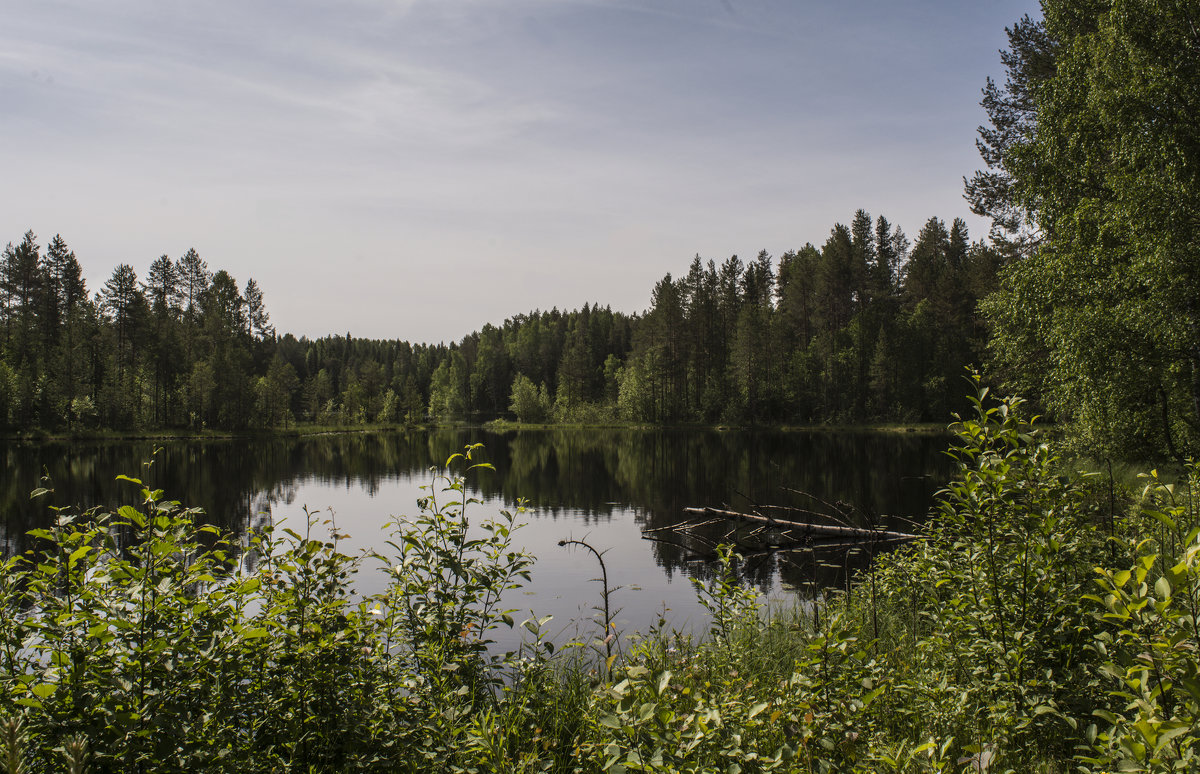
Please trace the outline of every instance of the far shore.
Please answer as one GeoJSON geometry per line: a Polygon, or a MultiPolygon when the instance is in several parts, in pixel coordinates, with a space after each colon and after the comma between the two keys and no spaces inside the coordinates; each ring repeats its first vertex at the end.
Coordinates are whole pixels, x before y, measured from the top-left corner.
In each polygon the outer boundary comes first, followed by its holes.
{"type": "Polygon", "coordinates": [[[475,428],[498,433],[529,430],[582,429],[684,430],[730,432],[734,431],[896,433],[949,434],[947,425],[939,423],[864,423],[842,424],[784,425],[681,424],[663,425],[621,422],[587,423],[524,423],[503,419],[484,422],[449,422],[411,425],[401,424],[367,424],[346,426],[305,424],[265,429],[228,430],[184,429],[95,430],[91,429],[36,431],[0,434],[0,442],[9,443],[71,442],[80,441],[180,441],[250,439],[400,432],[423,430],[475,428]]]}

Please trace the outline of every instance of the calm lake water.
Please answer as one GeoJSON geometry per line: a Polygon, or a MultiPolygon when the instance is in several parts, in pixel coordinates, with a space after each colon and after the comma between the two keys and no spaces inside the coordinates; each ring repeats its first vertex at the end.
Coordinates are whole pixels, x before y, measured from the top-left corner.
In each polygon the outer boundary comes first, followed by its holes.
{"type": "MultiPolygon", "coordinates": [[[[685,506],[711,506],[745,511],[761,505],[786,505],[822,510],[821,502],[853,506],[863,520],[903,529],[924,518],[935,492],[951,474],[946,437],[923,434],[804,431],[780,432],[665,430],[526,430],[498,433],[470,429],[222,441],[8,444],[2,447],[6,475],[0,485],[0,529],[6,554],[25,549],[25,531],[47,523],[50,505],[107,506],[138,502],[134,485],[116,480],[118,474],[140,477],[186,505],[203,507],[210,522],[239,532],[266,519],[302,532],[305,506],[352,537],[341,545],[351,551],[383,547],[385,521],[417,512],[416,500],[434,477],[430,470],[471,442],[486,444],[479,458],[495,465],[496,471],[476,471],[467,482],[473,494],[486,502],[472,511],[474,521],[515,505],[519,497],[530,502],[516,541],[537,557],[530,586],[508,599],[508,607],[556,617],[550,627],[561,638],[594,633],[592,606],[599,602],[598,567],[589,553],[557,546],[560,539],[584,539],[606,554],[610,584],[623,586],[612,598],[621,630],[646,630],[664,609],[673,625],[683,628],[705,620],[689,579],[708,576],[707,542],[723,539],[730,526],[713,523],[688,540],[661,530],[686,518],[685,506]],[[28,496],[47,473],[55,495],[32,502],[28,496]],[[684,544],[647,540],[645,534],[684,544]],[[154,456],[147,478],[142,464],[154,456]]],[[[844,546],[801,553],[758,552],[743,528],[746,578],[776,596],[844,584],[847,573],[867,561],[864,553],[844,546]]],[[[374,564],[366,563],[356,586],[361,594],[376,592],[384,583],[374,564]]]]}

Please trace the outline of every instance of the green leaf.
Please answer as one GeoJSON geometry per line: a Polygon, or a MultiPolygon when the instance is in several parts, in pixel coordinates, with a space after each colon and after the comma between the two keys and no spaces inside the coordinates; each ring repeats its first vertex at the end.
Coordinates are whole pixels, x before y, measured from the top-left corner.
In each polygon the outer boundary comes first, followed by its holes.
{"type": "Polygon", "coordinates": [[[78,548],[69,555],[68,560],[68,568],[73,569],[79,560],[91,552],[91,546],[87,545],[83,545],[78,548]]]}
{"type": "Polygon", "coordinates": [[[144,527],[146,524],[146,519],[141,513],[131,506],[125,505],[118,508],[118,515],[133,524],[139,527],[144,527]]]}
{"type": "Polygon", "coordinates": [[[618,729],[622,728],[624,724],[618,716],[607,714],[600,718],[599,722],[603,726],[614,729],[618,729]]]}
{"type": "Polygon", "coordinates": [[[1178,724],[1171,724],[1167,728],[1168,724],[1164,724],[1160,729],[1157,745],[1160,748],[1169,741],[1188,732],[1194,731],[1194,728],[1189,724],[1180,723],[1178,724]]]}
{"type": "Polygon", "coordinates": [[[31,692],[40,699],[46,699],[57,691],[57,685],[52,683],[41,683],[31,687],[31,692]]]}

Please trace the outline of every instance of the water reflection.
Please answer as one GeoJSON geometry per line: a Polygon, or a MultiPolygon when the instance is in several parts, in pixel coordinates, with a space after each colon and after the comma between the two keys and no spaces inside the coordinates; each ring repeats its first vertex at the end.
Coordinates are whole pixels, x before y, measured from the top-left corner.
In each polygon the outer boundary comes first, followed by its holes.
{"type": "MultiPolygon", "coordinates": [[[[656,530],[679,522],[687,505],[749,510],[764,503],[811,507],[807,493],[830,503],[851,503],[868,521],[906,530],[904,519],[921,519],[950,470],[943,437],[897,433],[551,429],[502,432],[445,429],[404,433],[331,435],[299,438],[165,442],[13,443],[0,450],[8,474],[0,485],[0,534],[7,554],[27,548],[26,531],[48,522],[50,505],[111,506],[138,501],[136,486],[115,479],[119,473],[141,478],[187,505],[203,507],[209,521],[242,534],[256,520],[296,515],[302,505],[336,507],[339,525],[357,536],[374,533],[391,514],[413,513],[419,484],[429,481],[429,469],[470,443],[481,441],[496,472],[472,476],[468,486],[492,507],[513,506],[519,497],[529,499],[530,543],[540,558],[535,572],[551,590],[577,583],[571,596],[591,599],[595,589],[587,585],[594,568],[582,569],[580,557],[562,557],[558,539],[596,534],[617,566],[616,583],[670,583],[678,576],[703,577],[708,570],[695,558],[707,552],[703,545],[643,541],[642,529],[656,530]],[[28,494],[48,474],[55,494],[32,502],[28,494]]],[[[844,584],[847,569],[861,565],[867,554],[842,545],[832,552],[760,552],[746,563],[747,574],[764,589],[844,584]]],[[[719,540],[728,526],[713,524],[703,538],[719,540]]],[[[360,545],[371,545],[377,538],[362,537],[360,545]]]]}

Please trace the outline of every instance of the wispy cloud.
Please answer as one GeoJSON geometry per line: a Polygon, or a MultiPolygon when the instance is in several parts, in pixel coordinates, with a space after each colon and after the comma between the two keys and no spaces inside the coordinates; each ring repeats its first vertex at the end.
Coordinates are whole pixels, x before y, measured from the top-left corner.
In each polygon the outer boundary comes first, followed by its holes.
{"type": "Polygon", "coordinates": [[[439,270],[460,279],[456,297],[487,321],[533,307],[600,301],[633,310],[643,307],[652,280],[685,264],[692,254],[775,252],[822,239],[832,221],[868,206],[915,232],[924,217],[964,215],[959,178],[973,167],[978,85],[994,71],[1003,26],[1036,5],[1032,0],[1010,0],[982,9],[946,0],[841,4],[777,0],[295,0],[283,6],[221,0],[199,4],[120,0],[41,0],[6,14],[6,45],[0,52],[0,158],[7,184],[0,188],[0,243],[29,229],[65,234],[96,286],[115,263],[200,246],[213,263],[260,280],[282,330],[438,339],[464,334],[476,321],[451,321],[427,293],[396,301],[395,290],[439,270]]]}

